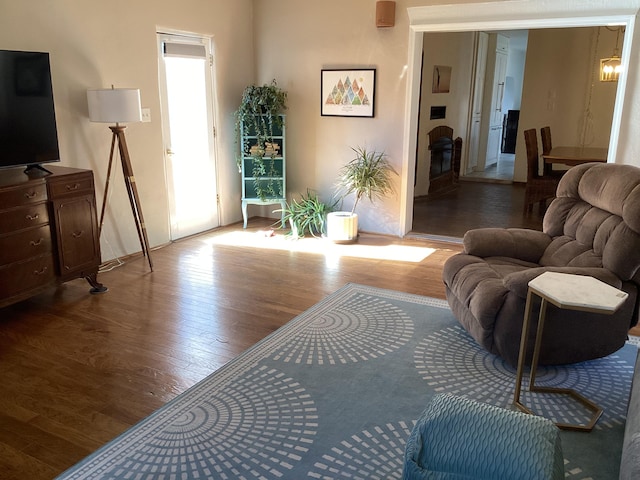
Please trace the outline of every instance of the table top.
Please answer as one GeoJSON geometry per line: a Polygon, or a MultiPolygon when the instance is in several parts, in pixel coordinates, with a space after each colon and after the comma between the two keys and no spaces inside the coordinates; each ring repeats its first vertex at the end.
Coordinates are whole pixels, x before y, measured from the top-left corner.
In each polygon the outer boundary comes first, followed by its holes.
{"type": "Polygon", "coordinates": [[[560,163],[568,165],[577,165],[581,163],[592,162],[606,162],[608,155],[608,149],[601,147],[589,147],[567,146],[553,147],[550,152],[541,156],[544,158],[545,163],[560,163]]]}
{"type": "Polygon", "coordinates": [[[628,294],[593,277],[555,272],[546,272],[528,282],[529,288],[558,307],[600,313],[614,313],[627,298],[628,294]]]}

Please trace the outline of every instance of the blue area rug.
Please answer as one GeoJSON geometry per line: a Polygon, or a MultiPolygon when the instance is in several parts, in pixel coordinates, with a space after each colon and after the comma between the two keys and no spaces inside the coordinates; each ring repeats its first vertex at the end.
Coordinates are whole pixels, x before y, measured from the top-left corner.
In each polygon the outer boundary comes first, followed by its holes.
{"type": "MultiPolygon", "coordinates": [[[[444,301],[364,286],[349,284],[320,302],[57,478],[64,479],[377,479],[400,479],[405,443],[417,418],[435,393],[447,392],[510,409],[516,371],[497,357],[483,351],[459,325],[444,301]]],[[[574,388],[604,408],[604,413],[592,433],[562,432],[566,477],[574,479],[617,479],[627,404],[637,347],[629,344],[608,358],[568,366],[541,368],[535,383],[574,388]]],[[[536,411],[558,421],[585,422],[589,415],[564,396],[527,393],[525,385],[522,399],[536,411]]]]}

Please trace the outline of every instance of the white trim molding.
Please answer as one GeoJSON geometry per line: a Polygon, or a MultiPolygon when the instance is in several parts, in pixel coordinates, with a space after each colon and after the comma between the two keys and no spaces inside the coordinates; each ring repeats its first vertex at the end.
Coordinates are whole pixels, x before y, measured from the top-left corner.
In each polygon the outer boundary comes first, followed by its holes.
{"type": "MultiPolygon", "coordinates": [[[[459,2],[455,4],[413,7],[407,8],[409,18],[408,67],[404,133],[400,215],[400,235],[404,235],[411,230],[413,215],[413,180],[416,157],[418,121],[418,109],[421,69],[422,40],[424,32],[457,32],[578,27],[612,25],[621,25],[625,27],[625,35],[621,57],[623,64],[630,65],[630,58],[640,58],[634,32],[637,16],[640,9],[640,0],[497,0],[492,2],[470,3],[459,2]]],[[[626,68],[619,79],[614,109],[609,149],[609,162],[615,162],[623,112],[628,73],[626,68]]]]}

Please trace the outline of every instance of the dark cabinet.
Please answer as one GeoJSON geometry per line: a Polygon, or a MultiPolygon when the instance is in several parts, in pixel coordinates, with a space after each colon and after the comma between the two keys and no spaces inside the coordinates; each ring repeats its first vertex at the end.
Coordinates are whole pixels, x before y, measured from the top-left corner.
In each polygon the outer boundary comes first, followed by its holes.
{"type": "Polygon", "coordinates": [[[85,277],[92,287],[92,292],[105,291],[104,287],[96,280],[100,261],[100,254],[93,175],[90,170],[61,167],[48,167],[52,174],[42,178],[30,178],[18,169],[0,171],[0,306],[11,304],[38,293],[52,284],[85,277]]]}
{"type": "Polygon", "coordinates": [[[87,171],[56,179],[48,183],[49,197],[51,201],[57,243],[58,273],[62,280],[80,277],[88,277],[94,274],[100,263],[100,256],[96,207],[92,173],[87,171]]]}

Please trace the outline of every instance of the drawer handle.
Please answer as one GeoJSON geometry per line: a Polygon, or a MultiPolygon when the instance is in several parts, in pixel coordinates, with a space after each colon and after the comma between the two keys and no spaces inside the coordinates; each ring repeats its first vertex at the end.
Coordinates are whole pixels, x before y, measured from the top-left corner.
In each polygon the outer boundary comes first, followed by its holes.
{"type": "Polygon", "coordinates": [[[72,232],[73,239],[74,238],[78,238],[84,234],[84,231],[80,230],[81,231],[72,232]]]}
{"type": "Polygon", "coordinates": [[[68,184],[66,186],[67,191],[72,191],[76,190],[81,186],[77,183],[76,183],[72,185],[68,184]]]}
{"type": "Polygon", "coordinates": [[[32,199],[36,197],[37,196],[37,192],[35,191],[31,192],[27,192],[24,194],[27,199],[32,199]]]}
{"type": "Polygon", "coordinates": [[[38,270],[34,270],[33,274],[39,276],[40,276],[46,273],[48,269],[45,265],[42,269],[38,270]]]}
{"type": "Polygon", "coordinates": [[[30,241],[30,245],[33,246],[37,246],[41,245],[44,239],[41,237],[40,239],[36,241],[32,240],[30,241]]]}
{"type": "Polygon", "coordinates": [[[32,215],[28,214],[27,216],[26,214],[26,219],[33,221],[39,219],[39,214],[32,215]]]}

